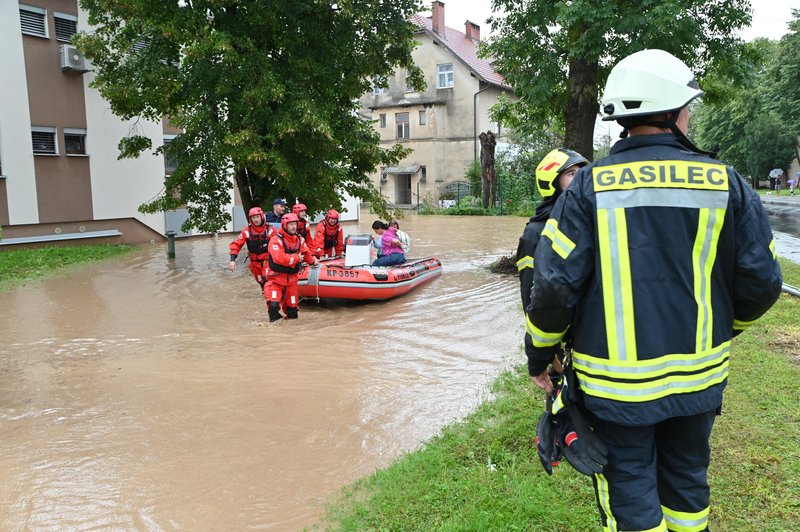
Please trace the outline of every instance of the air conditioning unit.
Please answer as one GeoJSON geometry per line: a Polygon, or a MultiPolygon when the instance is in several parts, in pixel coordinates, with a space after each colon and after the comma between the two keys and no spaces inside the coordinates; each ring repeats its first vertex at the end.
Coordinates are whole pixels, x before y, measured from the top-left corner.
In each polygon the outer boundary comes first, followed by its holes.
{"type": "Polygon", "coordinates": [[[380,177],[380,181],[384,183],[387,182],[388,178],[386,173],[381,173],[380,177]]]}
{"type": "Polygon", "coordinates": [[[60,66],[62,71],[81,73],[89,72],[91,69],[90,63],[76,47],[71,45],[60,45],[60,66]]]}

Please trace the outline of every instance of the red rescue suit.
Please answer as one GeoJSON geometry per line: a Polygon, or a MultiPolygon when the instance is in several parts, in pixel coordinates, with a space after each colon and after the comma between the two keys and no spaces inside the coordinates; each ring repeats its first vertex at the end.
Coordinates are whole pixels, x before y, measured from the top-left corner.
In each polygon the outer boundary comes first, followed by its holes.
{"type": "Polygon", "coordinates": [[[260,226],[255,226],[250,223],[240,233],[238,238],[229,245],[231,260],[234,261],[242,248],[246,245],[248,250],[248,256],[250,261],[249,268],[255,279],[262,287],[265,281],[263,274],[265,263],[268,257],[268,245],[270,237],[274,234],[275,230],[273,226],[264,223],[260,226]]]}
{"type": "Polygon", "coordinates": [[[307,220],[299,217],[298,223],[298,227],[297,234],[303,237],[310,250],[314,253],[314,240],[311,233],[310,225],[307,220]]]}
{"type": "Polygon", "coordinates": [[[264,294],[267,300],[267,306],[271,322],[278,318],[278,304],[284,312],[287,319],[297,318],[299,298],[298,291],[298,274],[302,262],[314,263],[314,256],[306,244],[304,238],[298,235],[291,235],[282,228],[277,230],[270,239],[269,243],[268,256],[264,272],[266,283],[264,287],[264,294]]]}
{"type": "Polygon", "coordinates": [[[315,256],[320,257],[326,255],[330,257],[341,255],[344,249],[343,240],[343,233],[341,227],[338,223],[335,225],[329,225],[326,218],[318,223],[315,234],[315,256]]]}

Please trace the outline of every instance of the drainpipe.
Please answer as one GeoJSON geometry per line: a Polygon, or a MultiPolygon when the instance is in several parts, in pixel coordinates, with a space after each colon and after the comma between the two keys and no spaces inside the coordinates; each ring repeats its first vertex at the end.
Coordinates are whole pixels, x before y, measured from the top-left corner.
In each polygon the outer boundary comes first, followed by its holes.
{"type": "MultiPolygon", "coordinates": [[[[478,140],[477,125],[477,98],[480,93],[486,90],[491,86],[488,82],[485,87],[474,93],[473,100],[473,115],[474,123],[473,127],[474,141],[474,161],[477,161],[478,158],[477,153],[477,144],[478,140]]],[[[479,80],[479,88],[481,82],[479,80]]]]}

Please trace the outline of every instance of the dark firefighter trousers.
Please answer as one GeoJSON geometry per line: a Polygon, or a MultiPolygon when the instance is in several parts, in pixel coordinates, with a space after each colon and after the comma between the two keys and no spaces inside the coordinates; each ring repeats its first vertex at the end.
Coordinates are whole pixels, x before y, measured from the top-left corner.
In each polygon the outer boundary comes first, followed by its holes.
{"type": "Polygon", "coordinates": [[[691,416],[670,418],[654,425],[642,426],[624,426],[594,418],[592,422],[595,432],[609,450],[609,462],[603,473],[593,476],[596,498],[604,531],[662,531],[701,532],[708,528],[709,490],[706,473],[710,462],[710,436],[717,410],[691,416]]]}

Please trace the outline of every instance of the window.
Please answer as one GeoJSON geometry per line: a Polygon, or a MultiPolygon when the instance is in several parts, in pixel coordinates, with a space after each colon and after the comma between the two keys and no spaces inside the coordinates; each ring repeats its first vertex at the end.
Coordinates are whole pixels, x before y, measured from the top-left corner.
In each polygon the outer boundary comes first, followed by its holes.
{"type": "Polygon", "coordinates": [[[86,137],[86,129],[64,128],[65,153],[68,155],[85,155],[86,153],[85,143],[86,137]]]}
{"type": "Polygon", "coordinates": [[[60,13],[54,13],[54,20],[56,39],[60,41],[69,42],[71,38],[77,31],[77,17],[71,15],[60,13]]]}
{"type": "Polygon", "coordinates": [[[410,138],[410,132],[409,113],[396,113],[397,139],[406,139],[410,138]]]}
{"type": "Polygon", "coordinates": [[[29,6],[20,4],[19,7],[21,30],[23,34],[48,38],[46,19],[46,10],[38,7],[29,6]]]}
{"type": "Polygon", "coordinates": [[[163,141],[164,147],[163,155],[164,157],[165,174],[170,175],[176,170],[178,163],[177,159],[168,146],[172,141],[176,137],[173,136],[169,137],[164,137],[163,141]]]}
{"type": "Polygon", "coordinates": [[[386,128],[387,123],[386,120],[386,114],[380,114],[379,116],[379,120],[380,128],[386,128]]]}
{"type": "Polygon", "coordinates": [[[378,77],[374,77],[372,82],[373,86],[373,94],[383,94],[387,92],[387,88],[384,85],[386,80],[382,80],[378,77]]]}
{"type": "Polygon", "coordinates": [[[427,171],[426,166],[422,165],[421,167],[420,165],[420,174],[419,181],[423,183],[425,183],[427,179],[427,171]]]}
{"type": "Polygon", "coordinates": [[[51,127],[32,127],[32,134],[33,154],[56,155],[57,153],[55,137],[56,129],[51,127]]]}
{"type": "Polygon", "coordinates": [[[426,111],[424,110],[420,110],[419,113],[419,125],[426,125],[426,111]]]}
{"type": "Polygon", "coordinates": [[[443,64],[437,65],[437,88],[449,88],[454,86],[454,70],[452,62],[451,64],[443,64]]]}

